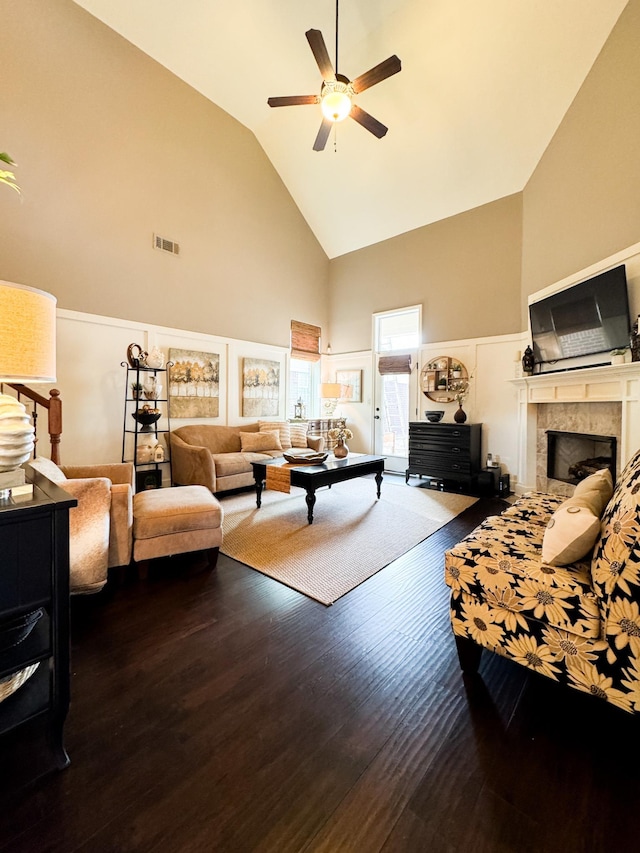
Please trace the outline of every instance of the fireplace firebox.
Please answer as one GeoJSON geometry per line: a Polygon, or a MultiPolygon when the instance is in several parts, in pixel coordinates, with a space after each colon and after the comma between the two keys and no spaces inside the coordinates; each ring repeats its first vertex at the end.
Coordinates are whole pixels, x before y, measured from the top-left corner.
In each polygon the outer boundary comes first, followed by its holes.
{"type": "Polygon", "coordinates": [[[575,485],[588,476],[603,468],[609,468],[615,483],[616,475],[617,440],[615,436],[605,436],[554,430],[547,430],[547,477],[553,479],[575,485]]]}

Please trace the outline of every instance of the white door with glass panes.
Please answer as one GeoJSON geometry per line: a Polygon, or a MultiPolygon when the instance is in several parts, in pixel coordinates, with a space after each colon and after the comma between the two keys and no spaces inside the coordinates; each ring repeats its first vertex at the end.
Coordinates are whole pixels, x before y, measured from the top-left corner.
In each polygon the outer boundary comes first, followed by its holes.
{"type": "Polygon", "coordinates": [[[385,469],[404,473],[408,465],[408,445],[409,421],[417,419],[418,393],[417,353],[421,342],[421,304],[394,310],[373,314],[374,387],[373,416],[374,454],[386,456],[385,469]]]}
{"type": "Polygon", "coordinates": [[[403,474],[408,466],[408,450],[409,422],[416,419],[417,405],[417,351],[403,354],[394,353],[393,357],[406,358],[410,368],[410,372],[380,372],[380,363],[382,358],[384,371],[384,360],[390,358],[385,355],[377,355],[375,361],[374,414],[374,453],[386,457],[385,469],[403,474]]]}

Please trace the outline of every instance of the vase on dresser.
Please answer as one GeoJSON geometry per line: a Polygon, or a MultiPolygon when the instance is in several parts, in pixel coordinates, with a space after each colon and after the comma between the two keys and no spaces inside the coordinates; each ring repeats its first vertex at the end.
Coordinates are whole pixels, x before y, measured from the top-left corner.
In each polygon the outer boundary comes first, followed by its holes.
{"type": "Polygon", "coordinates": [[[462,403],[459,403],[459,407],[454,414],[454,421],[460,424],[465,423],[467,419],[467,415],[462,407],[462,403]]]}

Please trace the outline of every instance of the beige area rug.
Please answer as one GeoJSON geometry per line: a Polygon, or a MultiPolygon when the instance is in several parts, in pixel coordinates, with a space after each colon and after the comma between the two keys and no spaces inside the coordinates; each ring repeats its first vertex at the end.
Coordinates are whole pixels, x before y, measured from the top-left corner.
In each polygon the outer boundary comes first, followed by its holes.
{"type": "Polygon", "coordinates": [[[221,498],[224,514],[221,552],[328,606],[423,540],[475,502],[475,498],[383,482],[381,499],[377,501],[375,480],[365,477],[317,490],[313,525],[308,524],[304,490],[293,487],[290,494],[267,490],[262,493],[262,507],[257,510],[255,492],[249,492],[221,498]]]}

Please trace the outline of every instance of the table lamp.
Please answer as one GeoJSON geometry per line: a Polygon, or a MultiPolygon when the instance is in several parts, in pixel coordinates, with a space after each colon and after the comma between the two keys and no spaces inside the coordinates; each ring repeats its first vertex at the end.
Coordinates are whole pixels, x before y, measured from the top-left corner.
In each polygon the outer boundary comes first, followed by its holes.
{"type": "Polygon", "coordinates": [[[342,387],[340,383],[321,383],[320,390],[320,395],[324,402],[325,415],[330,418],[334,413],[340,397],[342,387]]]}
{"type": "MultiPolygon", "coordinates": [[[[0,382],[19,383],[56,382],[56,298],[46,292],[22,285],[0,280],[0,382]]],[[[34,428],[24,405],[11,395],[0,394],[0,498],[8,498],[12,488],[25,484],[25,472],[20,466],[29,459],[34,447],[34,428]]]]}

